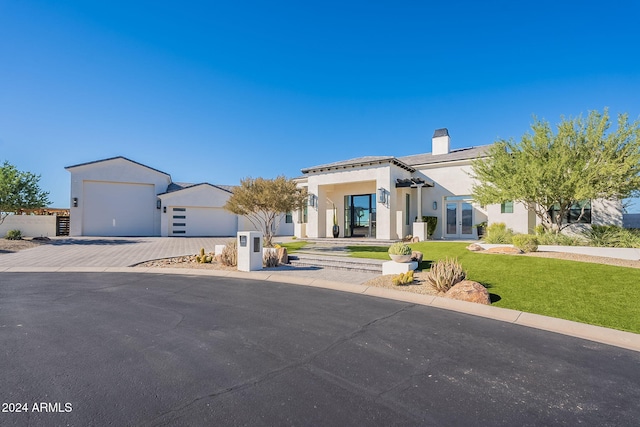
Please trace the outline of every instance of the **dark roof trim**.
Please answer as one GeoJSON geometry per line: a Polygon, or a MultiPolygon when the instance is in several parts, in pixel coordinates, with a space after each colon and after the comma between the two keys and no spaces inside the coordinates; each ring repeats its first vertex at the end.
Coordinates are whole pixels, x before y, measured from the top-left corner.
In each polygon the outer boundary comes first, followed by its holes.
{"type": "Polygon", "coordinates": [[[423,178],[419,178],[411,177],[413,178],[403,179],[397,178],[395,188],[416,188],[420,186],[427,187],[434,187],[434,182],[428,182],[422,179],[423,178]]]}
{"type": "Polygon", "coordinates": [[[216,185],[208,183],[204,182],[206,183],[191,184],[187,186],[181,188],[175,189],[158,194],[158,196],[162,196],[164,195],[176,193],[185,190],[200,186],[209,186],[222,191],[226,192],[230,194],[234,193],[230,190],[221,186],[216,185]]]}
{"type": "Polygon", "coordinates": [[[395,165],[412,173],[416,171],[415,169],[400,161],[394,157],[387,158],[366,160],[360,160],[356,159],[352,164],[347,162],[343,163],[329,164],[303,169],[300,171],[304,174],[334,170],[345,169],[350,169],[358,167],[378,165],[388,163],[395,165]]]}
{"type": "Polygon", "coordinates": [[[65,167],[66,170],[68,170],[79,167],[84,166],[115,160],[121,159],[143,167],[170,177],[170,174],[148,166],[138,162],[132,160],[122,156],[117,156],[115,157],[99,160],[83,163],[78,164],[65,167]]]}

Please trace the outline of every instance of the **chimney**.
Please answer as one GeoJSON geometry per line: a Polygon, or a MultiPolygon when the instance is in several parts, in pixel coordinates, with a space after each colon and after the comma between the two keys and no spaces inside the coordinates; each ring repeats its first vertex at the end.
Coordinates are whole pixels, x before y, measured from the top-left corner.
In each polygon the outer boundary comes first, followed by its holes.
{"type": "Polygon", "coordinates": [[[432,155],[436,155],[447,154],[450,152],[450,139],[447,127],[441,129],[436,129],[433,135],[432,140],[432,155]]]}

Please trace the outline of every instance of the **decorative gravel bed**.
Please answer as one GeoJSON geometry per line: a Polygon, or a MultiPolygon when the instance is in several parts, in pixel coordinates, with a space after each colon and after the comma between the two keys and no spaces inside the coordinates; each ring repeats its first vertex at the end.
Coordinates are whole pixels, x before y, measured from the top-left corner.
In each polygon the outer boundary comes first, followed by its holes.
{"type": "Polygon", "coordinates": [[[189,255],[187,256],[183,256],[149,261],[137,264],[133,267],[139,267],[172,268],[206,269],[224,270],[231,271],[238,269],[235,267],[226,266],[218,262],[214,261],[210,263],[200,263],[196,261],[196,255],[189,255]]]}
{"type": "Polygon", "coordinates": [[[33,239],[27,238],[19,240],[9,240],[0,238],[0,254],[5,253],[11,253],[30,248],[36,247],[42,244],[46,244],[51,242],[46,238],[37,238],[33,239]]]}
{"type": "Polygon", "coordinates": [[[365,286],[369,286],[380,287],[428,295],[438,295],[438,292],[429,285],[426,284],[425,280],[427,272],[425,271],[415,271],[414,276],[414,280],[413,284],[396,286],[392,284],[393,275],[378,276],[362,284],[365,286]]]}

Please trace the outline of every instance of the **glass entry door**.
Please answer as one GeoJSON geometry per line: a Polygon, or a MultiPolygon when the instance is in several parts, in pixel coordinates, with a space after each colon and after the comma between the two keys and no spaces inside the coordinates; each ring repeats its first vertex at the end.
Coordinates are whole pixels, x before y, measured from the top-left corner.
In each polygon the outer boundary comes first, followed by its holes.
{"type": "Polygon", "coordinates": [[[473,207],[470,202],[462,201],[446,201],[445,232],[445,237],[452,238],[473,238],[473,207]]]}
{"type": "Polygon", "coordinates": [[[376,234],[376,194],[366,194],[364,195],[355,195],[345,196],[345,237],[354,237],[375,238],[376,234]]]}

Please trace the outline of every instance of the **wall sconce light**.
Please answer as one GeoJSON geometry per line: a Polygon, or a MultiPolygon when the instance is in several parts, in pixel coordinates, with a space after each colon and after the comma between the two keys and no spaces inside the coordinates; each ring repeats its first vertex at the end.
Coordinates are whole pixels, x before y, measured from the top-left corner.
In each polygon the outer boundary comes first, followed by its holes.
{"type": "Polygon", "coordinates": [[[157,199],[156,203],[156,207],[157,209],[161,209],[161,200],[159,199],[157,199]]]}
{"type": "Polygon", "coordinates": [[[317,207],[317,196],[313,195],[315,194],[310,193],[308,196],[308,206],[315,207],[317,207]]]}
{"type": "Polygon", "coordinates": [[[388,201],[388,196],[387,191],[383,188],[382,187],[378,189],[378,202],[382,204],[386,205],[388,201]]]}
{"type": "Polygon", "coordinates": [[[167,209],[165,205],[163,208],[163,213],[166,213],[167,211],[167,209]]]}
{"type": "Polygon", "coordinates": [[[72,200],[72,206],[74,207],[78,207],[78,198],[76,197],[75,196],[72,200]]]}
{"type": "Polygon", "coordinates": [[[433,210],[437,210],[437,201],[434,201],[432,205],[433,209],[433,210]]]}

